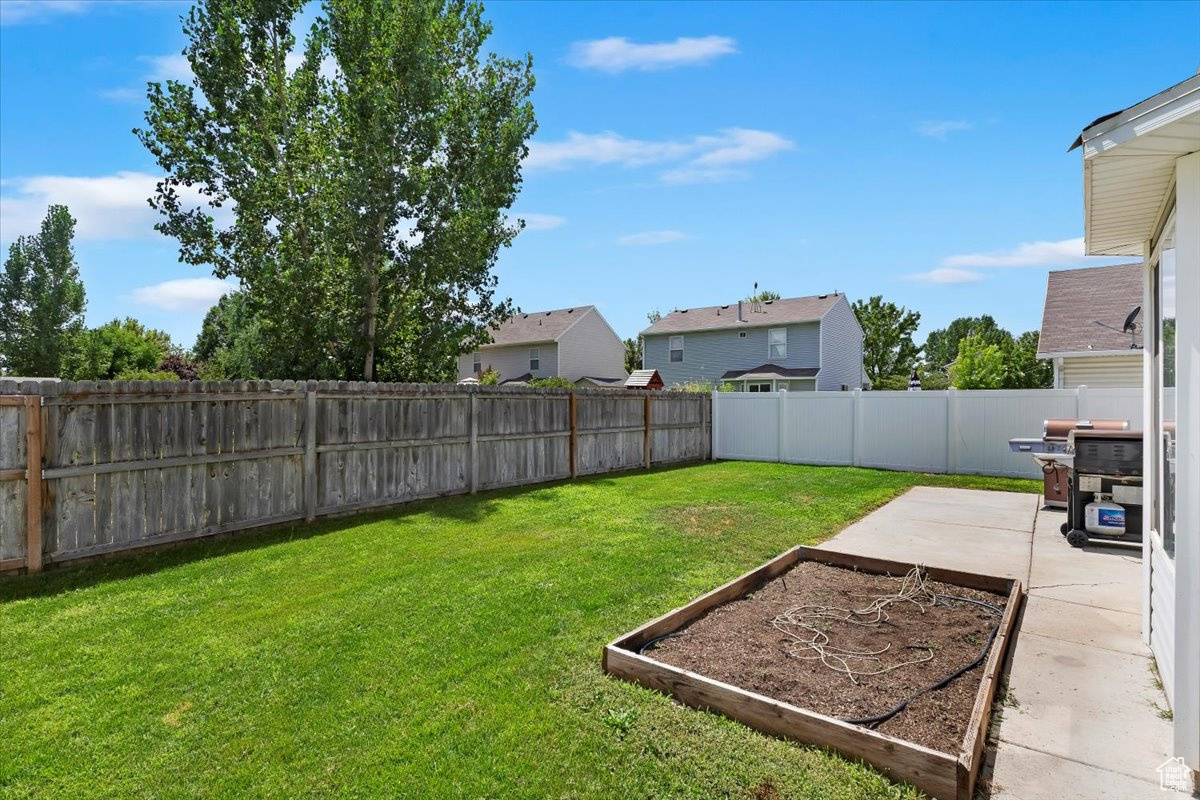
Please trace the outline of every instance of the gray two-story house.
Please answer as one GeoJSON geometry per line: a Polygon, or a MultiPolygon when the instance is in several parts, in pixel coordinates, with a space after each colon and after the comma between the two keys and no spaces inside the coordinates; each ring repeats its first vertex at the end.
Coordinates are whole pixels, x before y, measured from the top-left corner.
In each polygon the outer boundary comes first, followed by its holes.
{"type": "Polygon", "coordinates": [[[458,357],[459,380],[479,376],[487,369],[497,370],[502,383],[521,383],[534,378],[563,377],[573,382],[588,379],[590,385],[621,385],[627,376],[624,366],[625,348],[623,342],[595,307],[589,305],[548,311],[518,313],[489,332],[493,341],[458,357]]]}
{"type": "Polygon", "coordinates": [[[845,390],[863,387],[863,331],[845,295],[841,293],[676,310],[641,332],[644,338],[643,367],[657,369],[667,386],[689,383],[729,384],[743,392],[782,391],[845,390]]]}

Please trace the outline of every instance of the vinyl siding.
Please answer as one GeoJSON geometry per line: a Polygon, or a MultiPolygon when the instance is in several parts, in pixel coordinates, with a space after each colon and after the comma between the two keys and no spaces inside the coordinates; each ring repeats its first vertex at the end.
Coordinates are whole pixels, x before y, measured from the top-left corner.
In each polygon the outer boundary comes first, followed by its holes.
{"type": "Polygon", "coordinates": [[[814,368],[820,366],[820,324],[815,322],[784,326],[787,330],[787,359],[771,359],[768,352],[768,327],[748,327],[741,329],[689,332],[684,334],[684,362],[670,362],[669,334],[646,335],[644,345],[644,367],[658,370],[666,386],[690,382],[709,382],[716,384],[727,370],[754,368],[770,362],[788,368],[814,368]],[[745,339],[738,335],[742,332],[746,333],[745,339]]]}
{"type": "Polygon", "coordinates": [[[1142,386],[1142,352],[1138,351],[1129,355],[1064,357],[1060,369],[1060,388],[1072,389],[1081,385],[1093,388],[1116,388],[1129,387],[1138,388],[1142,386]]]}
{"type": "Polygon", "coordinates": [[[558,342],[559,364],[559,374],[573,382],[584,376],[596,377],[627,378],[624,366],[624,345],[596,310],[591,309],[561,335],[558,342]]]}
{"type": "Polygon", "coordinates": [[[844,385],[850,389],[861,388],[863,371],[862,365],[863,339],[862,330],[846,297],[842,295],[837,303],[829,309],[821,323],[821,369],[816,388],[821,391],[840,391],[844,385]]]}
{"type": "MultiPolygon", "coordinates": [[[[499,371],[501,381],[513,379],[530,372],[529,365],[529,349],[534,346],[540,348],[539,370],[533,372],[534,377],[543,378],[558,375],[558,346],[552,343],[537,345],[519,345],[483,348],[479,351],[481,355],[482,368],[486,370],[489,366],[499,371]]],[[[473,376],[473,352],[459,355],[458,364],[459,379],[473,376]]]]}

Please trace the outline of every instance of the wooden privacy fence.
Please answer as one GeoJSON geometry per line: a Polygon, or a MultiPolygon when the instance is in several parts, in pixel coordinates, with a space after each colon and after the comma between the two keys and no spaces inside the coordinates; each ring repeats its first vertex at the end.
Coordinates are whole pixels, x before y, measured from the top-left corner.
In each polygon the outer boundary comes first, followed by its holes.
{"type": "Polygon", "coordinates": [[[333,382],[100,382],[0,381],[0,572],[65,561],[255,527],[393,505],[420,499],[710,458],[711,397],[703,394],[333,382]]]}

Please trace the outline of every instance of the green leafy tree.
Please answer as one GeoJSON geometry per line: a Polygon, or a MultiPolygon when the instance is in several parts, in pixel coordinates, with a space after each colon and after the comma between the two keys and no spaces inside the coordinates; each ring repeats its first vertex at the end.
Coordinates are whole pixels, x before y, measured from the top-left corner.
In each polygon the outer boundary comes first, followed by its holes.
{"type": "Polygon", "coordinates": [[[511,316],[512,302],[496,297],[495,259],[520,230],[504,212],[514,202],[533,122],[531,63],[483,54],[491,29],[478,4],[461,2],[326,0],[299,49],[291,31],[305,0],[199,0],[184,20],[187,59],[195,77],[193,85],[150,83],[145,128],[136,132],[166,174],[151,202],[164,216],[157,228],[179,240],[182,261],[211,267],[218,276],[237,276],[245,288],[269,361],[266,377],[419,378],[451,370],[454,355],[487,341],[487,326],[511,316]],[[190,208],[184,198],[199,195],[203,205],[190,208]]]}
{"type": "Polygon", "coordinates": [[[148,380],[153,378],[127,376],[132,375],[141,376],[158,372],[165,359],[176,350],[165,332],[145,327],[132,317],[123,320],[117,319],[80,334],[78,351],[69,377],[75,380],[148,380]]]}
{"type": "Polygon", "coordinates": [[[956,361],[950,371],[951,384],[958,389],[995,389],[1002,388],[1005,380],[1005,360],[1001,345],[989,343],[985,337],[978,335],[970,335],[963,338],[959,344],[956,361]]]}
{"type": "Polygon", "coordinates": [[[745,302],[763,302],[777,300],[781,299],[781,295],[777,292],[767,289],[755,291],[757,292],[745,298],[745,302]]]}
{"type": "Polygon", "coordinates": [[[243,380],[272,376],[272,359],[263,339],[260,324],[244,292],[232,292],[225,295],[207,312],[192,352],[195,359],[203,363],[199,377],[208,380],[243,380]]]}
{"type": "Polygon", "coordinates": [[[944,370],[955,361],[961,340],[968,336],[978,336],[990,344],[1003,345],[1012,340],[1011,334],[997,324],[989,314],[976,317],[961,317],[954,320],[944,329],[931,331],[924,346],[925,363],[931,368],[944,370]]]}
{"type": "Polygon", "coordinates": [[[873,296],[866,300],[853,302],[853,310],[864,331],[863,352],[863,366],[873,385],[880,389],[888,377],[903,378],[905,388],[911,370],[919,356],[921,348],[915,345],[912,338],[920,322],[920,313],[883,300],[882,296],[873,296]]]}
{"type": "Polygon", "coordinates": [[[1037,354],[1040,333],[1036,330],[1026,332],[1015,338],[1005,354],[1005,377],[1004,388],[1021,388],[1026,389],[1049,388],[1053,387],[1053,365],[1048,359],[1038,359],[1037,354]]]}
{"type": "Polygon", "coordinates": [[[625,353],[624,362],[625,370],[629,373],[642,368],[644,348],[643,338],[639,335],[638,337],[624,340],[625,353]]]}
{"type": "Polygon", "coordinates": [[[11,244],[0,280],[0,370],[9,374],[45,377],[63,376],[76,347],[78,334],[83,328],[85,293],[76,262],[72,243],[75,222],[65,205],[51,205],[43,219],[39,233],[19,237],[11,244]]]}

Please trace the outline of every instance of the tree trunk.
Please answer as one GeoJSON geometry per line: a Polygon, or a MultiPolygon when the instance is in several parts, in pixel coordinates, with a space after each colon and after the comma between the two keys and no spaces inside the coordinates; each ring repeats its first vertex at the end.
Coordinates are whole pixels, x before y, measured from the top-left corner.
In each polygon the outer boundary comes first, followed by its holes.
{"type": "Polygon", "coordinates": [[[363,371],[363,380],[368,382],[373,380],[379,293],[379,282],[377,273],[373,272],[369,281],[368,294],[366,300],[364,334],[366,348],[363,371]]]}

